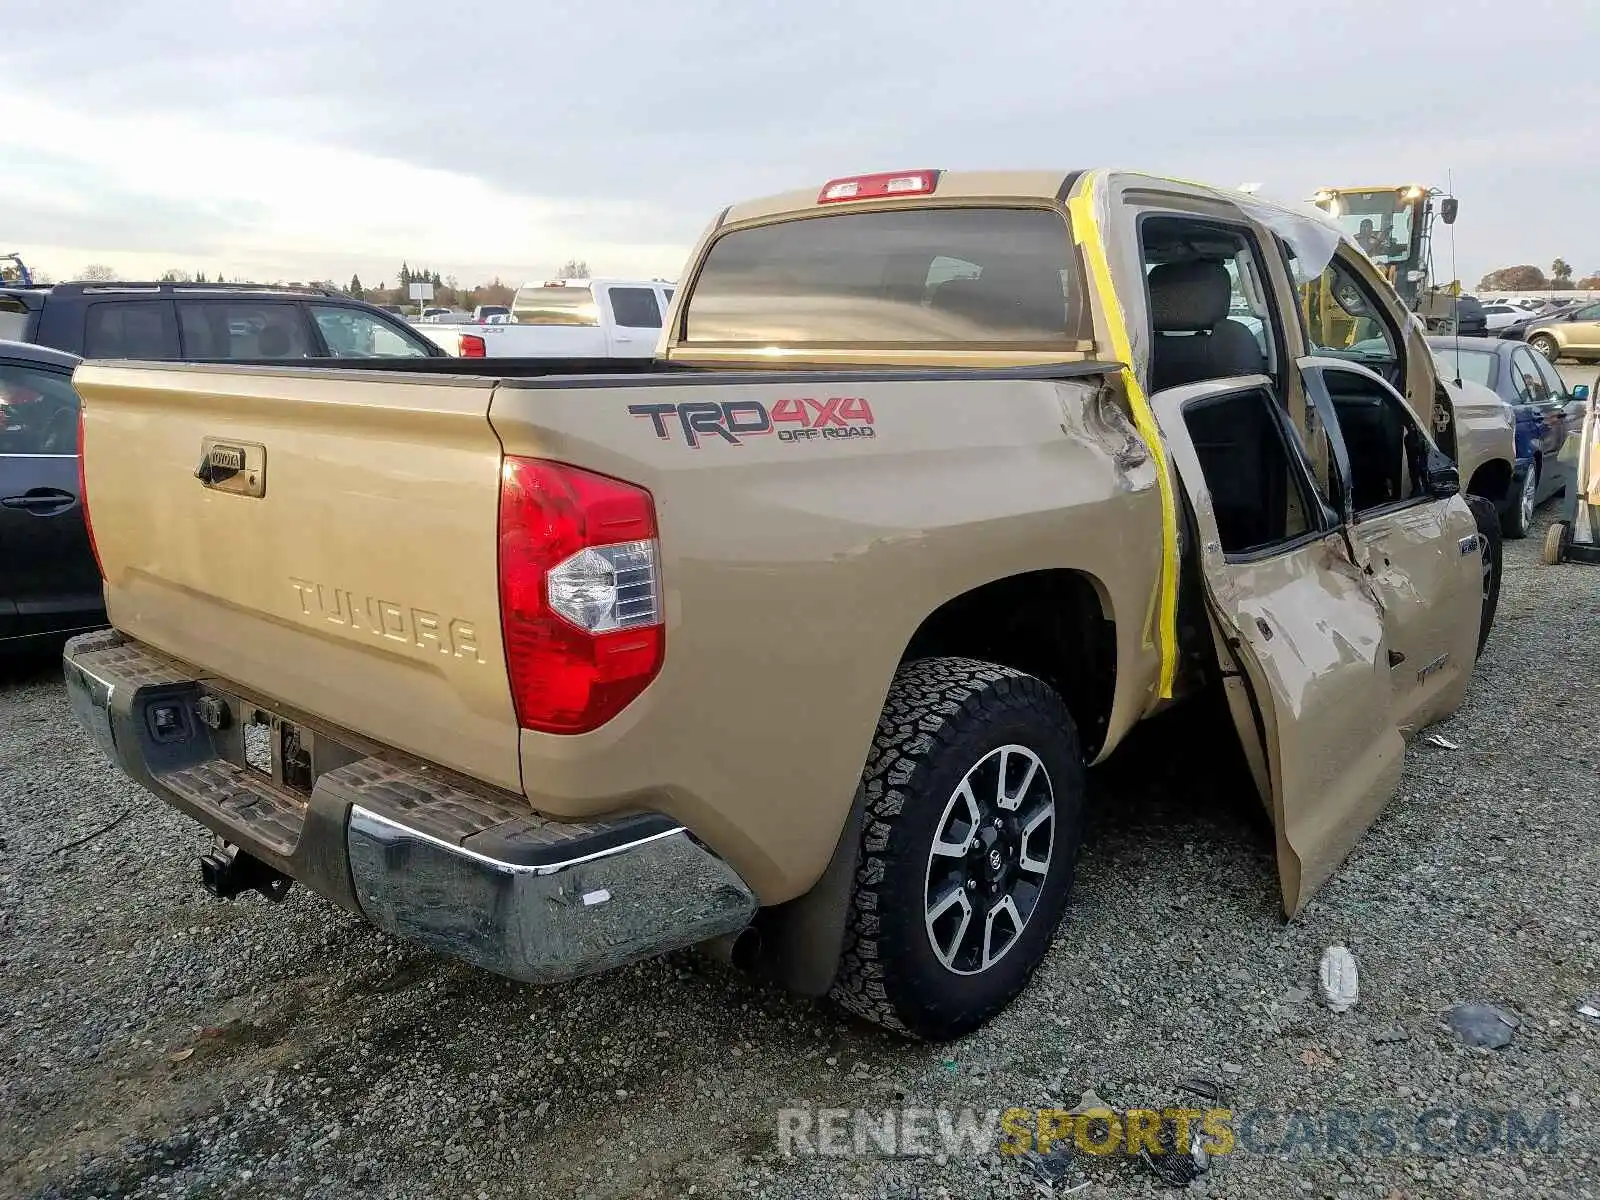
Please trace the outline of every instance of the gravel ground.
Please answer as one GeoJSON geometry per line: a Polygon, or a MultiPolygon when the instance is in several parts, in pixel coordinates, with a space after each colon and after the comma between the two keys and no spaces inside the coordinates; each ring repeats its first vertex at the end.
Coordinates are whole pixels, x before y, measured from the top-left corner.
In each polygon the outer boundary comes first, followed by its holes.
{"type": "Polygon", "coordinates": [[[212,901],[197,888],[193,859],[206,835],[101,763],[74,725],[53,663],[7,668],[0,703],[0,1194],[29,1196],[842,1197],[1141,1196],[1168,1192],[1137,1159],[1075,1156],[1035,1164],[999,1153],[835,1158],[777,1153],[777,1110],[805,1104],[846,1108],[1072,1106],[1088,1088],[1116,1107],[1195,1103],[1175,1086],[1185,1076],[1220,1081],[1237,1116],[1260,1109],[1256,1145],[1219,1158],[1191,1191],[1230,1197],[1600,1196],[1600,1024],[1575,1009],[1600,991],[1600,620],[1600,572],[1537,565],[1541,535],[1511,545],[1497,627],[1463,712],[1437,730],[1459,748],[1414,744],[1399,797],[1298,921],[1281,921],[1270,848],[1236,768],[1180,772],[1169,738],[1187,738],[1191,754],[1224,744],[1194,724],[1151,729],[1093,779],[1097,795],[1076,898],[1056,947],[1027,994],[990,1027],[951,1047],[908,1046],[687,953],[557,990],[520,987],[393,941],[299,888],[282,904],[212,901]],[[1432,1108],[1520,1113],[1531,1128],[1554,1112],[1558,1145],[1491,1149],[1483,1113],[1417,1141],[1414,1118],[1432,1108]],[[1505,1049],[1469,1049],[1440,1022],[1461,1001],[1495,1003],[1520,1023],[1505,1049]],[[1316,1003],[1318,958],[1334,942],[1349,945],[1361,967],[1361,1001],[1341,1016],[1316,1003]],[[1329,1148],[1319,1136],[1332,1109],[1396,1114],[1393,1147],[1329,1148]],[[1291,1128],[1307,1134],[1296,1148],[1273,1151],[1291,1128]]]}

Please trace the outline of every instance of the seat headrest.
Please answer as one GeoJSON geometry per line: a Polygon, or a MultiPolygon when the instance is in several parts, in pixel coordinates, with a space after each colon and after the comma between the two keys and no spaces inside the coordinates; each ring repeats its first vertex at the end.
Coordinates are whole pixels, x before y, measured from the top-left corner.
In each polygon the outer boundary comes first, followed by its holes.
{"type": "Polygon", "coordinates": [[[262,357],[286,357],[290,354],[291,340],[287,332],[279,326],[268,325],[260,330],[257,343],[259,352],[262,357]]]}
{"type": "Polygon", "coordinates": [[[985,304],[987,293],[977,278],[956,278],[941,283],[933,291],[930,301],[931,309],[967,316],[980,312],[985,304]]]}
{"type": "Polygon", "coordinates": [[[1060,274],[1055,268],[1028,263],[991,263],[983,267],[980,277],[949,280],[936,288],[930,302],[932,308],[962,316],[978,324],[1007,329],[1036,329],[1058,336],[1066,331],[1066,305],[1060,274]]]}
{"type": "Polygon", "coordinates": [[[1214,260],[1159,264],[1149,271],[1148,278],[1152,322],[1155,332],[1191,332],[1211,330],[1228,316],[1232,288],[1230,279],[1222,263],[1214,260]]]}

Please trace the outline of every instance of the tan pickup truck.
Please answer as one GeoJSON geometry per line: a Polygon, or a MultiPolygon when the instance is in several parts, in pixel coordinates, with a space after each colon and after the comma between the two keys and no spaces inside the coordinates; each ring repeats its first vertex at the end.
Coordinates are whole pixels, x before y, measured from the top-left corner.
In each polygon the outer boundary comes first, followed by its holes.
{"type": "Polygon", "coordinates": [[[353,362],[342,367],[86,363],[78,369],[86,497],[113,630],[75,639],[64,660],[78,715],[124,771],[218,835],[201,868],[212,891],[283,893],[291,878],[400,935],[524,981],[552,982],[710,940],[794,988],[916,1037],[949,1038],[980,1025],[1017,994],[1049,947],[1069,896],[1084,813],[1085,769],[1113,752],[1134,725],[1180,698],[1210,698],[1230,711],[1275,830],[1285,910],[1298,912],[1395,791],[1405,735],[1457,709],[1492,617],[1500,560],[1493,506],[1463,497],[1460,482],[1510,471],[1510,427],[1441,386],[1419,332],[1364,255],[1321,220],[1233,192],[1123,172],[907,173],[848,179],[725,210],[695,250],[653,363],[353,362]],[[1314,342],[1301,306],[1332,295],[1359,328],[1359,356],[1314,342]]]}

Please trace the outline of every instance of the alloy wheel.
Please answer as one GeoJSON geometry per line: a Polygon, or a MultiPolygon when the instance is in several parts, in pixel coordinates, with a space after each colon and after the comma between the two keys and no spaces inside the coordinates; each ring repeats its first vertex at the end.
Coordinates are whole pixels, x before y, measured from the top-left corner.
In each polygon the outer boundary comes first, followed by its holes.
{"type": "Polygon", "coordinates": [[[1048,771],[1037,754],[1023,745],[1009,744],[989,752],[968,770],[947,802],[937,824],[927,866],[925,889],[925,925],[929,942],[940,962],[953,973],[972,976],[986,971],[1017,944],[1036,907],[1048,875],[1056,841],[1056,801],[1048,771]]]}

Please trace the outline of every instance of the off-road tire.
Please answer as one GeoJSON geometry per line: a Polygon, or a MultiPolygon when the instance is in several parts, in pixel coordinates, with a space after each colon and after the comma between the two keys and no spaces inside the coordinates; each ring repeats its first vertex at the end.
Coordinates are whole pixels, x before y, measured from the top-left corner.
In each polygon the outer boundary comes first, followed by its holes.
{"type": "Polygon", "coordinates": [[[1527,537],[1532,526],[1534,506],[1529,497],[1536,498],[1539,478],[1539,466],[1536,462],[1531,464],[1516,498],[1501,516],[1500,526],[1503,539],[1519,540],[1527,537]]]}
{"type": "Polygon", "coordinates": [[[1564,522],[1555,522],[1547,529],[1542,556],[1543,562],[1547,565],[1559,565],[1563,560],[1566,551],[1569,526],[1564,522]]]}
{"type": "Polygon", "coordinates": [[[1536,334],[1528,339],[1529,346],[1552,363],[1556,362],[1560,356],[1560,347],[1556,339],[1547,334],[1536,334]]]}
{"type": "Polygon", "coordinates": [[[1075,725],[1061,697],[1038,677],[974,658],[925,658],[901,665],[889,691],[856,798],[864,807],[862,842],[839,968],[829,996],[848,1012],[912,1038],[940,1041],[958,1037],[983,1025],[1020,993],[1052,942],[1071,890],[1081,835],[1086,775],[1075,725]],[[947,804],[971,768],[1000,746],[1019,744],[1039,757],[1054,795],[1055,823],[1049,863],[1034,907],[1013,946],[977,974],[959,974],[947,968],[935,952],[926,927],[928,858],[947,804]]]}
{"type": "Polygon", "coordinates": [[[1479,496],[1467,496],[1466,500],[1473,514],[1481,540],[1480,554],[1488,569],[1482,599],[1477,655],[1481,657],[1491,632],[1498,604],[1503,566],[1503,548],[1499,515],[1493,502],[1479,496]]]}

